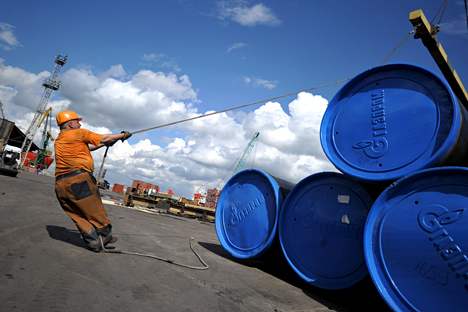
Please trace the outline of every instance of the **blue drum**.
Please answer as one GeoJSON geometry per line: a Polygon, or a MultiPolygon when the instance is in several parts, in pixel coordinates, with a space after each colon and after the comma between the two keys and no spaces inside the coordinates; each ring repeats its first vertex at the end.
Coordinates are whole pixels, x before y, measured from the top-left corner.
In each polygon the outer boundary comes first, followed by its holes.
{"type": "Polygon", "coordinates": [[[439,166],[467,166],[468,122],[466,110],[458,101],[448,84],[432,71],[419,66],[407,64],[390,64],[369,69],[350,80],[335,96],[329,104],[322,120],[320,133],[322,148],[329,159],[340,171],[364,182],[379,183],[385,181],[393,181],[407,175],[423,169],[439,166]]]}
{"type": "Polygon", "coordinates": [[[217,236],[222,246],[236,258],[247,259],[259,258],[267,253],[274,244],[279,245],[277,231],[277,227],[279,216],[284,200],[294,184],[268,174],[259,170],[249,169],[240,172],[233,176],[225,185],[219,197],[215,215],[217,236]]]}
{"type": "Polygon", "coordinates": [[[468,169],[460,167],[430,168],[413,174],[399,180],[386,189],[375,202],[369,214],[364,235],[364,247],[366,260],[370,274],[381,296],[394,311],[408,311],[433,312],[446,311],[457,312],[468,311],[468,169]]]}

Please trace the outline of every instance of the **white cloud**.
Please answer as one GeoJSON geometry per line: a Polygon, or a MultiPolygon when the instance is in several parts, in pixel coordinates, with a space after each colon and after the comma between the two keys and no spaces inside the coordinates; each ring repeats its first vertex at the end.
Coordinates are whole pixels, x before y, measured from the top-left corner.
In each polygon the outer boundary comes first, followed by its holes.
{"type": "Polygon", "coordinates": [[[159,61],[159,59],[166,57],[164,54],[159,54],[159,55],[152,53],[154,54],[145,54],[143,55],[143,59],[147,60],[149,62],[155,62],[159,61]]]}
{"type": "Polygon", "coordinates": [[[233,50],[236,49],[237,49],[247,46],[245,43],[235,43],[237,44],[233,44],[229,46],[227,51],[228,53],[233,50]]]}
{"type": "MultiPolygon", "coordinates": [[[[106,179],[113,184],[131,185],[134,179],[156,184],[164,191],[171,189],[178,195],[190,198],[202,185],[206,188],[222,187],[221,178],[233,173],[228,170],[242,153],[256,131],[260,132],[257,146],[252,152],[243,169],[249,168],[255,159],[255,168],[283,179],[296,183],[311,174],[322,171],[336,171],[322,151],[319,138],[320,122],[328,102],[319,96],[301,92],[289,105],[289,115],[278,102],[269,102],[250,112],[237,111],[217,114],[168,127],[133,135],[128,141],[115,143],[109,150],[104,167],[107,171],[106,179]]],[[[123,130],[134,131],[200,115],[196,107],[199,101],[188,76],[143,70],[132,76],[127,74],[121,65],[112,66],[104,75],[96,75],[89,70],[71,68],[61,75],[62,85],[57,95],[49,102],[56,113],[64,109],[75,110],[82,119],[82,127],[98,133],[114,133],[123,130]]],[[[0,96],[5,95],[4,110],[24,130],[30,123],[36,107],[31,107],[23,98],[36,98],[34,105],[39,104],[42,76],[47,77],[50,73],[35,75],[18,68],[3,66],[3,59],[0,68],[0,96]]],[[[93,153],[96,172],[100,167],[105,149],[101,149],[93,153]]],[[[54,122],[52,134],[56,137],[59,132],[54,122]]],[[[206,111],[201,114],[207,114],[214,111],[206,111]]]]}
{"type": "Polygon", "coordinates": [[[147,61],[149,63],[142,63],[138,64],[141,65],[151,67],[154,65],[162,67],[167,67],[171,68],[176,72],[180,72],[181,70],[175,58],[170,58],[167,56],[163,54],[156,54],[152,53],[154,54],[144,54],[142,58],[143,59],[147,61]],[[159,64],[157,63],[160,62],[159,64]]]}
{"type": "Polygon", "coordinates": [[[221,1],[223,2],[218,2],[218,18],[222,20],[229,19],[233,21],[237,22],[243,26],[253,27],[257,25],[275,26],[279,26],[282,22],[275,15],[270,8],[267,7],[262,4],[258,4],[251,7],[246,6],[244,1],[238,1],[233,3],[229,3],[225,1],[221,1]]]}
{"type": "Polygon", "coordinates": [[[280,81],[274,80],[275,81],[266,80],[258,78],[252,78],[244,76],[243,78],[242,78],[245,83],[248,84],[252,83],[255,87],[263,87],[268,89],[271,90],[277,87],[279,82],[280,81]]]}
{"type": "Polygon", "coordinates": [[[467,23],[467,17],[465,14],[461,14],[454,20],[453,20],[443,23],[440,24],[440,32],[445,34],[456,35],[460,35],[465,37],[468,38],[467,23]]]}
{"type": "Polygon", "coordinates": [[[15,27],[9,24],[5,23],[0,23],[0,48],[4,49],[5,50],[11,50],[16,48],[17,47],[22,47],[15,35],[14,36],[13,30],[15,27]]]}

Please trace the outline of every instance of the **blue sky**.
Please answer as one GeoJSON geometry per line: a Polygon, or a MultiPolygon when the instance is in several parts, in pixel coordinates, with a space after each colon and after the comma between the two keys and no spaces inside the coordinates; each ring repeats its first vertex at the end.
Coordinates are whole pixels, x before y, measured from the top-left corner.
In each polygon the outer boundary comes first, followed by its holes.
{"type": "MultiPolygon", "coordinates": [[[[84,118],[84,127],[100,133],[117,132],[123,130],[135,131],[207,113],[230,108],[294,92],[353,77],[371,67],[378,66],[413,28],[407,17],[411,11],[422,9],[430,22],[443,1],[263,1],[116,1],[11,1],[2,3],[0,15],[0,95],[7,117],[24,130],[28,127],[43,91],[42,80],[51,74],[56,54],[69,55],[61,74],[62,87],[49,102],[55,114],[64,109],[72,109],[84,118]]],[[[295,95],[220,115],[135,135],[129,141],[113,147],[106,161],[109,182],[129,185],[133,179],[153,182],[165,190],[172,189],[179,195],[190,198],[197,189],[214,187],[246,146],[256,130],[261,133],[255,158],[255,167],[295,183],[315,172],[335,170],[321,150],[318,134],[321,116],[327,104],[344,84],[339,84],[295,95]]],[[[443,17],[439,39],[462,82],[468,85],[468,35],[464,2],[457,0],[449,3],[443,17]]],[[[388,62],[409,62],[442,74],[422,42],[411,36],[388,62]]],[[[96,168],[100,165],[103,150],[95,154],[96,168]]]]}

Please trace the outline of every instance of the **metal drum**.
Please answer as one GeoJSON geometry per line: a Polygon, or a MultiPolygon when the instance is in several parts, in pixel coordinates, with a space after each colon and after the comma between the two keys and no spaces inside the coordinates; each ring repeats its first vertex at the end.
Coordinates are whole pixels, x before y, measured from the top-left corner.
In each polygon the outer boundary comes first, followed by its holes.
{"type": "Polygon", "coordinates": [[[311,285],[326,289],[343,289],[351,286],[362,280],[368,273],[364,254],[363,237],[365,224],[368,213],[372,206],[373,200],[367,191],[356,181],[340,173],[325,172],[312,175],[299,182],[292,190],[285,201],[281,214],[279,226],[279,234],[281,246],[287,260],[296,273],[311,285]]]}
{"type": "Polygon", "coordinates": [[[217,236],[222,246],[235,257],[243,259],[251,259],[258,258],[266,254],[273,245],[278,243],[277,227],[279,215],[285,198],[294,185],[294,184],[272,176],[259,170],[249,169],[240,172],[233,176],[225,185],[219,197],[215,215],[217,236]]]}
{"type": "Polygon", "coordinates": [[[323,150],[331,162],[342,172],[362,181],[378,182],[394,180],[423,169],[438,166],[467,166],[468,121],[466,109],[461,106],[448,84],[432,71],[415,65],[407,64],[390,64],[370,69],[353,78],[338,92],[329,104],[321,123],[321,142],[323,150]]]}
{"type": "Polygon", "coordinates": [[[380,294],[394,311],[416,311],[427,312],[449,311],[454,312],[468,311],[468,169],[460,167],[430,168],[413,174],[399,180],[386,189],[375,202],[369,214],[364,235],[364,246],[366,260],[370,274],[380,294]]]}

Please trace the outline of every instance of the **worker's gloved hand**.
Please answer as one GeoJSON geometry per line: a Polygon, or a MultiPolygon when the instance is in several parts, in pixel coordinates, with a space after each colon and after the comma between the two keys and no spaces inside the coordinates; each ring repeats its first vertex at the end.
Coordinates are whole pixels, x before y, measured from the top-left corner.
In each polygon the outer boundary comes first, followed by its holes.
{"type": "Polygon", "coordinates": [[[133,135],[129,132],[127,131],[123,131],[120,133],[124,133],[124,137],[122,138],[122,142],[126,140],[132,136],[133,135]]]}

